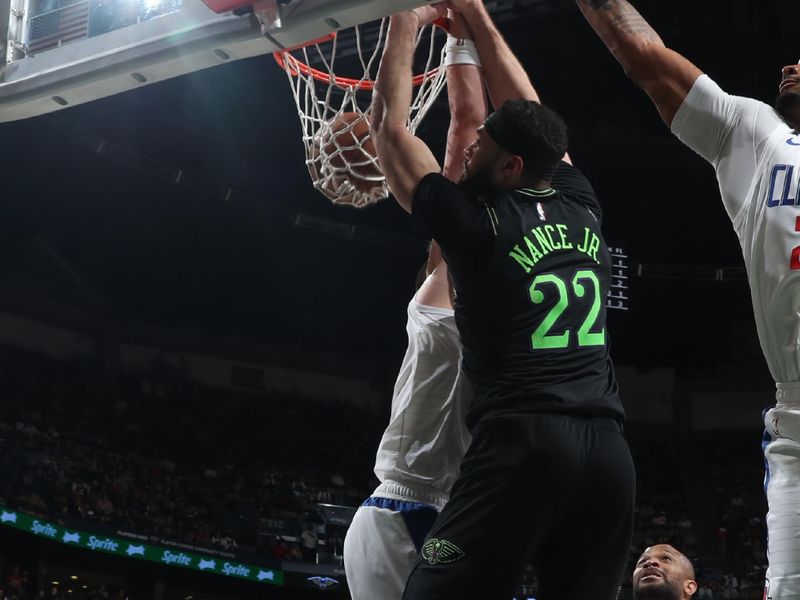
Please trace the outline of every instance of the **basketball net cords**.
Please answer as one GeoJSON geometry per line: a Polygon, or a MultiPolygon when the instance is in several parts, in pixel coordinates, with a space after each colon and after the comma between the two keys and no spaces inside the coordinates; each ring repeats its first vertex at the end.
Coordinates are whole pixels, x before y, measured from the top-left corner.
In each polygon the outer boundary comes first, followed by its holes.
{"type": "MultiPolygon", "coordinates": [[[[356,48],[363,75],[355,85],[340,85],[334,71],[338,49],[338,35],[331,40],[330,58],[326,57],[320,44],[301,48],[303,63],[310,65],[309,47],[327,73],[330,82],[320,82],[310,73],[304,73],[296,67],[297,59],[290,54],[286,54],[284,63],[301,123],[306,162],[315,187],[335,203],[344,203],[362,207],[385,198],[390,194],[376,157],[362,148],[369,135],[360,140],[354,135],[349,135],[358,121],[350,122],[334,133],[329,126],[346,112],[354,112],[367,119],[370,109],[363,110],[359,107],[357,94],[372,77],[374,66],[383,48],[387,31],[388,18],[380,22],[375,50],[365,59],[361,27],[355,26],[356,48]],[[368,192],[358,190],[347,177],[375,183],[368,192]],[[351,163],[345,160],[343,153],[357,151],[365,160],[351,163]],[[342,100],[338,108],[334,108],[334,94],[342,94],[342,100]],[[353,145],[339,145],[339,137],[352,140],[353,145]],[[364,169],[377,171],[378,175],[366,175],[358,170],[364,169]],[[338,156],[343,166],[338,167],[330,162],[338,156]],[[332,144],[336,148],[331,154],[325,151],[332,144]],[[317,85],[326,87],[321,97],[317,85]]],[[[418,50],[425,37],[430,38],[423,78],[410,106],[407,128],[413,135],[446,84],[446,69],[433,66],[437,57],[435,27],[429,26],[418,30],[414,48],[418,50]]],[[[443,48],[438,57],[442,65],[445,52],[443,48]]]]}

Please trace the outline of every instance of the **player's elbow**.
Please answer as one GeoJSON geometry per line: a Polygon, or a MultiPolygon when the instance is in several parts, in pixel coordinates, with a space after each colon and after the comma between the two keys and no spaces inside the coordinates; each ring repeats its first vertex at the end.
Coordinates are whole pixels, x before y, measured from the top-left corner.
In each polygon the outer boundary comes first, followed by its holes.
{"type": "Polygon", "coordinates": [[[665,49],[663,44],[655,44],[649,41],[645,40],[630,44],[621,52],[620,61],[627,76],[640,87],[646,88],[648,83],[659,77],[661,59],[661,55],[665,49]]]}
{"type": "Polygon", "coordinates": [[[377,111],[372,111],[369,121],[370,127],[370,134],[378,149],[389,147],[396,144],[402,135],[408,132],[403,124],[395,123],[383,117],[383,115],[377,111]]]}
{"type": "Polygon", "coordinates": [[[385,111],[382,103],[378,101],[377,96],[373,101],[368,117],[368,121],[371,137],[376,140],[382,133],[385,123],[385,111]]]}

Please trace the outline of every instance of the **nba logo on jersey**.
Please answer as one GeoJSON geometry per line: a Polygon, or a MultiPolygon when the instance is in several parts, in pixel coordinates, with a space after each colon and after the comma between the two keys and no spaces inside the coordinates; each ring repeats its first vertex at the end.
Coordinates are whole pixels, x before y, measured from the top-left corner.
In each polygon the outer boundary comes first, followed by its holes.
{"type": "Polygon", "coordinates": [[[770,583],[768,578],[765,583],[765,588],[764,593],[763,600],[772,600],[772,596],[769,595],[770,583]]]}
{"type": "Polygon", "coordinates": [[[541,203],[537,203],[537,211],[539,216],[542,221],[547,221],[546,216],[543,207],[541,203]]]}

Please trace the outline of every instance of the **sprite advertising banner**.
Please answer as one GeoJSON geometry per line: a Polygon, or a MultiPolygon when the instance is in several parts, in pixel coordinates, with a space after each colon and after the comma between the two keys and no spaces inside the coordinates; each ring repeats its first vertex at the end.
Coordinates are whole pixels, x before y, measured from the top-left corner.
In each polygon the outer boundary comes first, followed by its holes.
{"type": "Polygon", "coordinates": [[[233,562],[222,558],[188,552],[126,540],[109,536],[101,536],[76,530],[66,529],[29,515],[0,506],[0,525],[11,527],[69,546],[172,566],[177,566],[197,571],[222,575],[258,582],[280,585],[285,584],[283,571],[233,562]]]}

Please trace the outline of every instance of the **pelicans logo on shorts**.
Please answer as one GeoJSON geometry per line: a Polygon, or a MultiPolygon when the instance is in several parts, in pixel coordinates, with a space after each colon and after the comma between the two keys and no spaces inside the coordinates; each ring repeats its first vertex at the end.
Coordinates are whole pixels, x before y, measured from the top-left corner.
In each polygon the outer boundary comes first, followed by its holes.
{"type": "Polygon", "coordinates": [[[776,414],[772,419],[772,428],[775,434],[775,437],[779,438],[782,437],[780,431],[778,427],[778,417],[776,414]]]}
{"type": "Polygon", "coordinates": [[[446,540],[441,540],[434,538],[427,541],[424,545],[421,552],[423,558],[431,565],[444,564],[452,563],[464,557],[465,553],[456,545],[446,540]]]}

